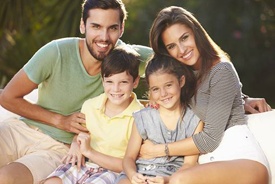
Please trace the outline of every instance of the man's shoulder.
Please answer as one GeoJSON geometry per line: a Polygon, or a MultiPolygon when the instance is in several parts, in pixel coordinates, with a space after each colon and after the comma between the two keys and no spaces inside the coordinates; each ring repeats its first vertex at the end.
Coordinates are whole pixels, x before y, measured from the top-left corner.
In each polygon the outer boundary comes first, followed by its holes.
{"type": "Polygon", "coordinates": [[[53,40],[52,42],[60,46],[70,44],[74,44],[78,42],[81,38],[75,37],[64,37],[66,38],[61,38],[53,40]]]}

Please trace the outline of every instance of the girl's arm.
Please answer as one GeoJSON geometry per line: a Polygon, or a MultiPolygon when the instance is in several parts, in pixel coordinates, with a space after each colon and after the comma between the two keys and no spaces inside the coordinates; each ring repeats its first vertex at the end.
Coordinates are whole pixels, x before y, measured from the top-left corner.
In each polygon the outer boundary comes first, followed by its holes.
{"type": "Polygon", "coordinates": [[[141,143],[142,145],[142,138],[139,133],[137,129],[136,125],[134,122],[132,129],[131,135],[129,140],[127,148],[123,161],[123,167],[124,171],[131,182],[133,182],[133,180],[136,182],[140,183],[141,182],[145,182],[145,178],[146,179],[142,174],[138,174],[137,171],[136,164],[136,160],[139,154],[141,143]]]}
{"type": "Polygon", "coordinates": [[[96,151],[91,148],[90,143],[90,135],[86,133],[80,133],[77,138],[77,141],[79,145],[81,153],[88,158],[94,163],[106,169],[116,172],[120,172],[123,170],[122,167],[122,159],[106,155],[102,153],[96,151]]]}

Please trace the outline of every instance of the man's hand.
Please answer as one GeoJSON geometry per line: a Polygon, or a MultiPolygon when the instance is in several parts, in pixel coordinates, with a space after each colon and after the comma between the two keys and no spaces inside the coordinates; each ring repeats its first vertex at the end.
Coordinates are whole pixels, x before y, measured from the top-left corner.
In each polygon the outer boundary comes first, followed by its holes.
{"type": "Polygon", "coordinates": [[[77,112],[67,116],[61,116],[57,122],[56,125],[57,128],[64,130],[68,132],[70,132],[78,134],[81,132],[88,132],[87,128],[85,127],[86,123],[85,116],[83,113],[77,112]]]}
{"type": "Polygon", "coordinates": [[[249,97],[244,99],[245,103],[244,105],[245,113],[248,114],[260,113],[262,112],[271,111],[272,109],[269,104],[267,104],[266,100],[263,98],[251,98],[249,97]]]}

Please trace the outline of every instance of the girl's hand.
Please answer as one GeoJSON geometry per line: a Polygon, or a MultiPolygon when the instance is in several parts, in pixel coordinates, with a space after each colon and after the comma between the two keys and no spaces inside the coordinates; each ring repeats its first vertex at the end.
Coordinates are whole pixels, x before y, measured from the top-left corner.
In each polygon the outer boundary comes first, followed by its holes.
{"type": "Polygon", "coordinates": [[[139,173],[135,173],[131,178],[131,184],[147,184],[146,179],[146,177],[139,173]]]}
{"type": "Polygon", "coordinates": [[[152,177],[147,176],[146,179],[147,183],[150,184],[163,184],[168,183],[168,181],[166,182],[164,177],[160,176],[152,177]]]}

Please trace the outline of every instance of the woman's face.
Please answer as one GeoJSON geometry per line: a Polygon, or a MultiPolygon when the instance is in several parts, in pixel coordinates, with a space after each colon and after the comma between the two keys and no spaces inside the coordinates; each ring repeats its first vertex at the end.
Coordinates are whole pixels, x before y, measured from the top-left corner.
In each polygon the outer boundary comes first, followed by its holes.
{"type": "Polygon", "coordinates": [[[200,66],[200,54],[197,48],[195,41],[194,35],[192,30],[188,27],[186,25],[177,23],[169,27],[165,30],[163,32],[161,36],[163,42],[168,52],[172,57],[185,64],[193,67],[193,69],[198,70],[200,66]]]}

